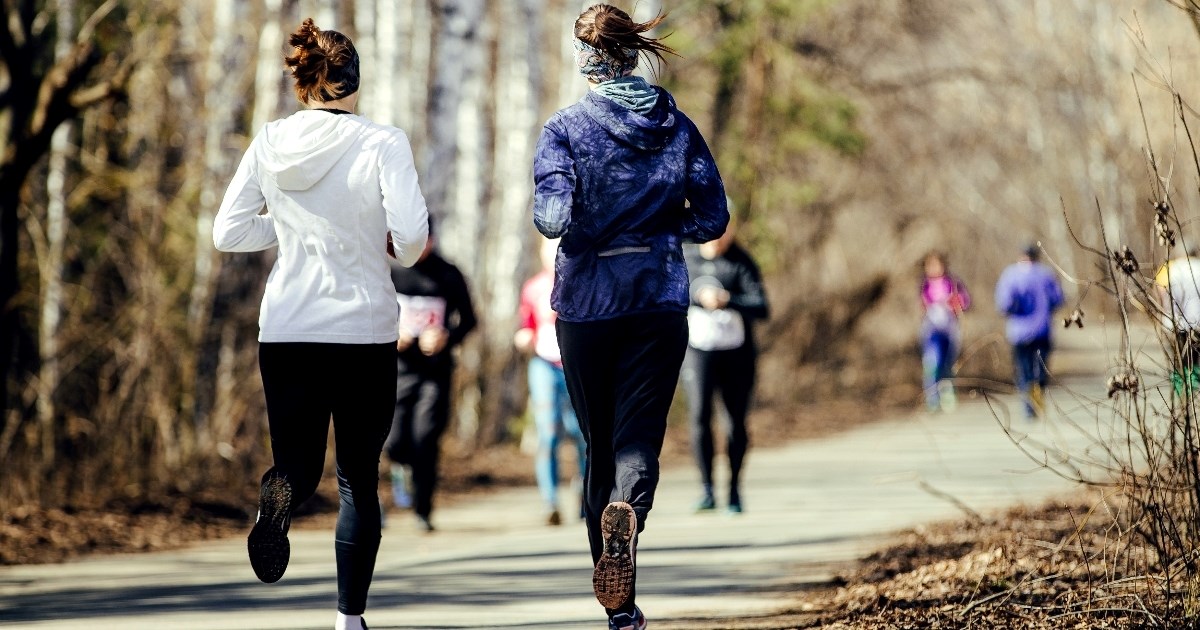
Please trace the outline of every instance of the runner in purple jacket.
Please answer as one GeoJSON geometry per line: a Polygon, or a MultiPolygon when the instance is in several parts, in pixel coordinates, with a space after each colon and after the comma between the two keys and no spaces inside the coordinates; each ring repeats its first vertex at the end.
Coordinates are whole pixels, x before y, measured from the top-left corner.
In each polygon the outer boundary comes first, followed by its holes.
{"type": "Polygon", "coordinates": [[[641,24],[611,5],[595,5],[580,14],[574,28],[577,66],[593,88],[581,101],[558,112],[546,124],[536,149],[534,223],[548,238],[561,237],[552,298],[568,391],[588,443],[585,500],[585,515],[594,564],[593,586],[614,630],[641,630],[646,620],[634,602],[636,536],[652,507],[667,417],[687,343],[688,273],[681,247],[683,240],[706,242],[723,234],[729,219],[722,182],[704,139],[667,92],[632,74],[642,53],[660,58],[671,49],[644,34],[662,21],[662,16],[641,24]]]}
{"type": "Polygon", "coordinates": [[[1064,301],[1062,290],[1057,278],[1050,268],[1038,262],[1040,251],[1037,246],[1029,246],[1024,251],[1021,259],[1004,270],[996,286],[995,297],[997,310],[1006,316],[1006,337],[1013,349],[1016,386],[1024,405],[1027,418],[1034,418],[1044,411],[1043,393],[1048,381],[1046,366],[1051,350],[1051,318],[1053,313],[1064,301]]]}

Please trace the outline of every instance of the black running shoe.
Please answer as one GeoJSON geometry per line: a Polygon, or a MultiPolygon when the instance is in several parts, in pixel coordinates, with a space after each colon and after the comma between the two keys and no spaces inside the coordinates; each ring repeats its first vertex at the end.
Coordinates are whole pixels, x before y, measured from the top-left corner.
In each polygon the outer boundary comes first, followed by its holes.
{"type": "Polygon", "coordinates": [[[263,481],[260,490],[259,514],[255,524],[248,537],[247,545],[249,558],[254,572],[262,582],[273,583],[279,580],[286,570],[290,557],[290,544],[286,534],[290,525],[292,490],[290,483],[278,471],[271,471],[263,481]]]}
{"type": "Polygon", "coordinates": [[[645,630],[648,626],[646,619],[640,610],[635,605],[633,613],[619,613],[609,618],[609,630],[645,630]]]}
{"type": "Polygon", "coordinates": [[[600,604],[610,610],[619,608],[625,604],[632,593],[635,575],[634,554],[635,539],[637,524],[636,515],[631,505],[625,502],[614,502],[607,505],[602,513],[600,524],[603,546],[602,554],[594,569],[593,580],[594,592],[600,604]]]}

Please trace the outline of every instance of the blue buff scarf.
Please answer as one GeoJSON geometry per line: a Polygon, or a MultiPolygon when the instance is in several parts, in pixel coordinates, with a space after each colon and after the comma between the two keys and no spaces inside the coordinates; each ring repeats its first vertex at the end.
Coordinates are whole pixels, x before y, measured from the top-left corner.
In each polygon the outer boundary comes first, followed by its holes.
{"type": "Polygon", "coordinates": [[[574,42],[576,64],[580,73],[590,81],[594,83],[600,83],[631,75],[638,64],[638,51],[633,49],[627,50],[622,50],[623,57],[619,58],[600,49],[594,47],[576,38],[574,42]]]}

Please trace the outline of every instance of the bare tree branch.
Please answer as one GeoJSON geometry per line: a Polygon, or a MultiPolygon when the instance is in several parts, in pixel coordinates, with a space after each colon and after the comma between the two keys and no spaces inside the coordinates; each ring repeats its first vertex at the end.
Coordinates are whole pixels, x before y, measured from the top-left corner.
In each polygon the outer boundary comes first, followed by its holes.
{"type": "Polygon", "coordinates": [[[96,26],[114,10],[118,5],[118,0],[107,0],[105,3],[98,7],[88,18],[81,27],[76,40],[79,43],[89,42],[92,39],[96,26]]]}
{"type": "Polygon", "coordinates": [[[12,29],[19,27],[19,19],[5,3],[5,11],[0,24],[0,62],[12,73],[13,64],[17,63],[21,50],[21,45],[17,42],[23,38],[12,29]]]}

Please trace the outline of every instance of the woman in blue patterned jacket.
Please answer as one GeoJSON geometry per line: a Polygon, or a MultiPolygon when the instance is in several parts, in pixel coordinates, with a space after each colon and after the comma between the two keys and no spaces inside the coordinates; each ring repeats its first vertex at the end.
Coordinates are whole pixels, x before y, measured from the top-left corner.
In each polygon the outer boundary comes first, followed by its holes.
{"type": "Polygon", "coordinates": [[[556,113],[546,124],[536,148],[534,223],[547,238],[561,237],[552,297],[568,390],[588,442],[585,512],[595,569],[592,584],[614,630],[640,630],[647,623],[634,602],[636,534],[643,530],[657,484],[666,420],[687,343],[688,274],[681,247],[683,241],[705,242],[723,234],[729,219],[723,185],[710,152],[693,122],[677,109],[671,94],[632,74],[642,54],[660,59],[674,51],[645,33],[662,22],[662,16],[637,24],[624,11],[603,3],[584,10],[574,25],[576,63],[592,88],[581,101],[556,113]]]}

